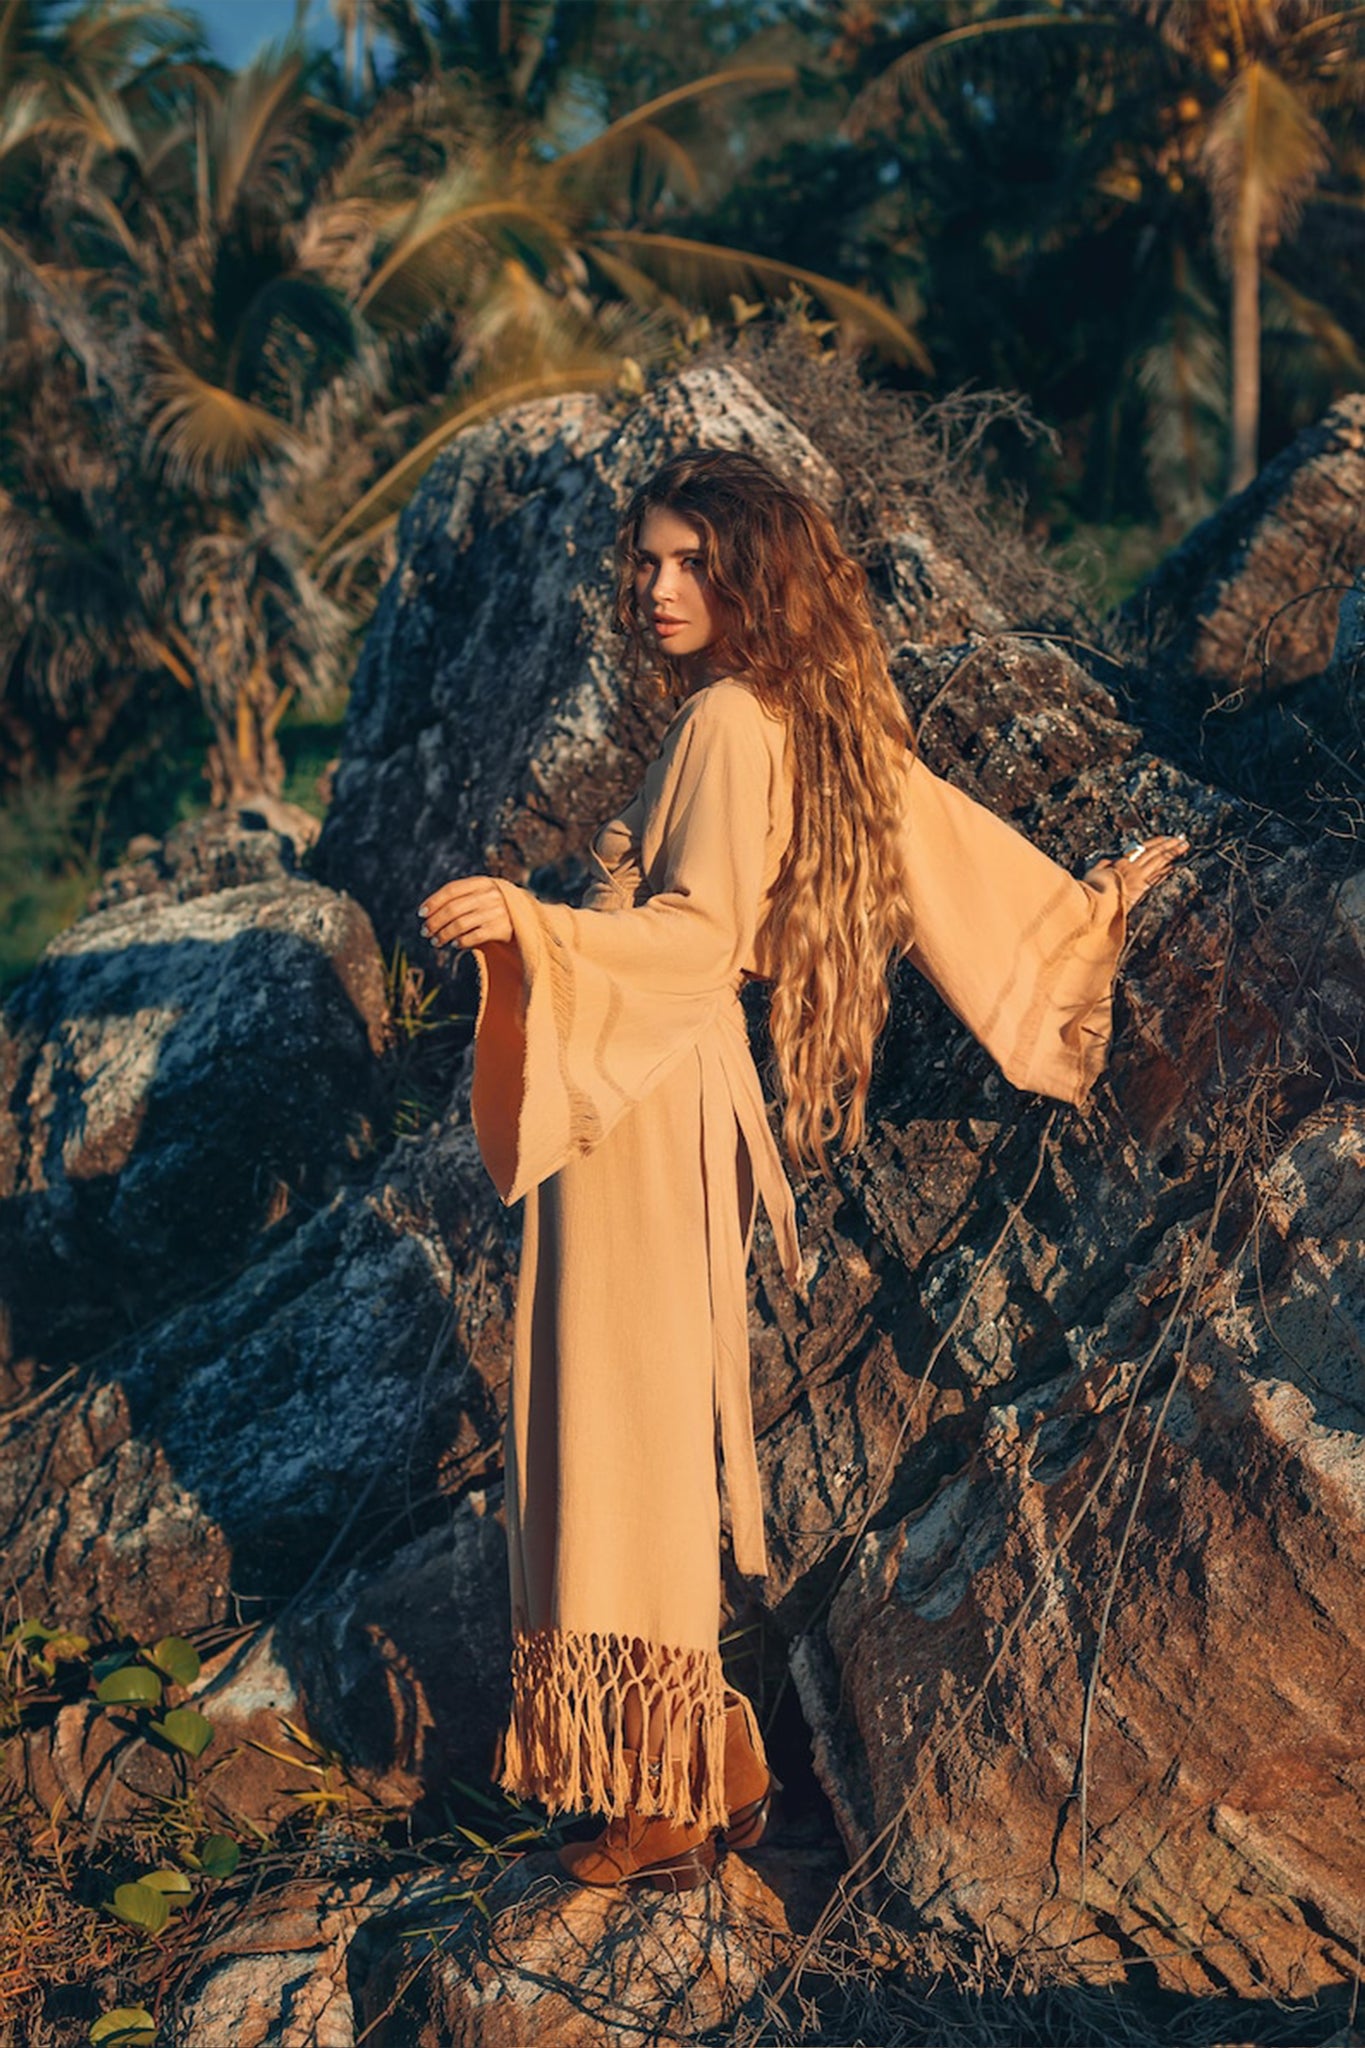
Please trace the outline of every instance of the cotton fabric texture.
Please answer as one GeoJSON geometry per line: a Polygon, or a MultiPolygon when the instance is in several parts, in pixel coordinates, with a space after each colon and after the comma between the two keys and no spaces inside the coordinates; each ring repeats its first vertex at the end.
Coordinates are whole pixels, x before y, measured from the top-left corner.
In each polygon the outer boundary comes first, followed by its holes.
{"type": "MultiPolygon", "coordinates": [[[[765,1109],[738,993],[745,976],[765,976],[764,919],[793,823],[785,724],[740,683],[723,679],[691,695],[677,712],[637,795],[593,840],[594,881],[580,910],[499,882],[515,939],[481,948],[472,1109],[483,1160],[504,1204],[526,1201],[506,1442],[506,1511],[513,1632],[512,1705],[497,1772],[505,1790],[559,1811],[667,1813],[682,1822],[723,1825],[724,1682],[719,1658],[721,1467],[738,1570],[760,1577],[767,1567],[749,1388],[746,1273],[757,1201],[767,1209],[788,1283],[804,1291],[793,1197],[765,1109]],[[625,1705],[632,1695],[662,1767],[650,1772],[630,1739],[625,1705]]],[[[903,869],[915,936],[911,958],[1016,1085],[1083,1107],[1108,1052],[1113,978],[1124,939],[1124,905],[1112,874],[1099,887],[1076,880],[1002,820],[906,754],[903,869]]]]}

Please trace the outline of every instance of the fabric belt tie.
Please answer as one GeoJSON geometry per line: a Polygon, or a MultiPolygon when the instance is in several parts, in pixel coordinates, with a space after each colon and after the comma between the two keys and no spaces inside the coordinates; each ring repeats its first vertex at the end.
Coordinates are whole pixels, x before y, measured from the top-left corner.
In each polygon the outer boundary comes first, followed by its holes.
{"type": "Polygon", "coordinates": [[[737,1569],[746,1576],[765,1576],[768,1569],[751,1399],[746,1276],[748,1244],[741,1240],[736,1129],[744,1136],[750,1158],[756,1197],[764,1201],[788,1282],[800,1292],[803,1282],[794,1200],[766,1116],[760,1084],[749,1047],[742,1007],[737,1001],[723,1013],[719,1028],[704,1034],[697,1047],[701,1070],[701,1125],[714,1348],[714,1396],[731,1518],[733,1552],[737,1569]]]}

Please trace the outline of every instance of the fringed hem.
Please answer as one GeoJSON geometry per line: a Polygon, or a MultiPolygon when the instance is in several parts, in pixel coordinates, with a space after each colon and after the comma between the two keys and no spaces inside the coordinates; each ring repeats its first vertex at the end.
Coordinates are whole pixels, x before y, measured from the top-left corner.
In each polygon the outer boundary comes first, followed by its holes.
{"type": "Polygon", "coordinates": [[[512,1797],[537,1799],[550,1812],[593,1812],[612,1819],[628,1812],[667,1816],[679,1823],[721,1827],[727,1820],[724,1774],[726,1690],[718,1651],[673,1648],[617,1635],[546,1630],[513,1633],[512,1712],[502,1743],[498,1782],[512,1797]],[[650,1733],[644,1758],[627,1740],[627,1712],[633,1725],[650,1733]]]}

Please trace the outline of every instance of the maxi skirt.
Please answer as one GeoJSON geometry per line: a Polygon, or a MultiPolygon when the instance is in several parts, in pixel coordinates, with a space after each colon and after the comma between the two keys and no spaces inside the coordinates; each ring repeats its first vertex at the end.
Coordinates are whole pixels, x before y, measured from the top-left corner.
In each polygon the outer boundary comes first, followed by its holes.
{"type": "MultiPolygon", "coordinates": [[[[612,1811],[627,1783],[635,1800],[675,1814],[702,1806],[706,1821],[723,1821],[717,1748],[723,1745],[723,1681],[717,1645],[721,1600],[717,1414],[712,1326],[696,1309],[711,1297],[706,1180],[702,1168],[702,1058],[694,1051],[619,1120],[593,1152],[568,1162],[526,1196],[507,1441],[507,1485],[515,1686],[523,1706],[504,1751],[504,1781],[556,1809],[612,1811]],[[633,1693],[640,1728],[652,1730],[664,1773],[644,1782],[627,1757],[626,1707],[633,1693]]],[[[741,1265],[747,1254],[753,1196],[722,1220],[741,1265]]],[[[731,1115],[738,1182],[750,1186],[744,1141],[731,1115]]]]}

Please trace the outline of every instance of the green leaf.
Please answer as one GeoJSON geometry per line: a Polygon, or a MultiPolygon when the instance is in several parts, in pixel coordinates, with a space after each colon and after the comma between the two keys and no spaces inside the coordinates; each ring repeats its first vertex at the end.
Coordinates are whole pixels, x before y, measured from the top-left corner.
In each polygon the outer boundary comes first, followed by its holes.
{"type": "Polygon", "coordinates": [[[93,2044],[106,2044],[106,2048],[150,2048],[155,2036],[155,2021],[143,2006],[113,2008],[100,2015],[90,2026],[88,2038],[93,2044]]]}
{"type": "Polygon", "coordinates": [[[140,1881],[122,1884],[116,1888],[110,1910],[127,1924],[139,1927],[150,1933],[156,1933],[165,1926],[169,1917],[169,1905],[160,1891],[140,1881]]]}
{"type": "Polygon", "coordinates": [[[196,1759],[204,1751],[214,1734],[213,1724],[205,1717],[192,1708],[178,1707],[169,1711],[163,1719],[150,1723],[152,1731],[169,1743],[191,1757],[196,1759]]]}
{"type": "Polygon", "coordinates": [[[161,1682],[153,1672],[140,1665],[128,1664],[116,1669],[100,1680],[96,1688],[96,1697],[101,1704],[136,1703],[158,1705],[162,1696],[161,1682]]]}
{"type": "Polygon", "coordinates": [[[183,1686],[191,1685],[199,1676],[201,1665],[199,1654],[190,1642],[179,1636],[166,1636],[159,1639],[148,1653],[153,1663],[177,1683],[183,1686]]]}
{"type": "Polygon", "coordinates": [[[97,1682],[102,1680],[111,1673],[124,1668],[132,1662],[136,1653],[130,1649],[123,1649],[93,1660],[92,1665],[92,1673],[97,1682]]]}
{"type": "Polygon", "coordinates": [[[160,1868],[143,1874],[138,1883],[160,1893],[172,1908],[184,1903],[193,1895],[193,1886],[190,1878],[184,1871],[168,1868],[160,1868]]]}
{"type": "Polygon", "coordinates": [[[61,1630],[50,1632],[47,1636],[45,1655],[50,1662],[73,1661],[83,1656],[89,1650],[89,1638],[73,1632],[61,1630]]]}
{"type": "Polygon", "coordinates": [[[223,1834],[211,1834],[206,1838],[199,1851],[198,1862],[205,1875],[216,1878],[228,1878],[234,1873],[240,1860],[240,1849],[238,1843],[232,1838],[223,1834]]]}
{"type": "Polygon", "coordinates": [[[33,1619],[29,1619],[15,1624],[5,1635],[0,1647],[9,1648],[21,1643],[25,1644],[35,1641],[47,1641],[60,1632],[33,1619]]]}

